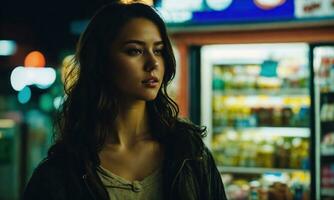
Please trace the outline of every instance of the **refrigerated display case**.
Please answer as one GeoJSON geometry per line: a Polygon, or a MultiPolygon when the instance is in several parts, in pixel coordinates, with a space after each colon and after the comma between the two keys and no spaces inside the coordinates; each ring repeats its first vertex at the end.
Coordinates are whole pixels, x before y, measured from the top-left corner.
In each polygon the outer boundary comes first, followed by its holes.
{"type": "Polygon", "coordinates": [[[20,141],[19,126],[11,119],[7,118],[3,118],[3,113],[0,113],[0,199],[19,199],[20,185],[21,181],[20,172],[20,161],[21,163],[20,156],[21,156],[20,141]]]}
{"type": "Polygon", "coordinates": [[[314,114],[315,118],[315,129],[316,151],[315,155],[316,159],[316,171],[315,175],[316,179],[316,183],[317,199],[326,200],[330,200],[334,199],[334,45],[327,45],[312,45],[312,50],[314,78],[314,98],[315,110],[314,114]]]}
{"type": "Polygon", "coordinates": [[[270,186],[275,182],[285,182],[290,187],[295,199],[301,199],[309,194],[311,181],[310,164],[310,137],[311,133],[310,122],[310,109],[311,103],[310,86],[309,44],[304,43],[275,43],[271,44],[208,45],[201,48],[201,65],[200,69],[201,79],[201,124],[207,126],[208,136],[205,142],[211,149],[219,169],[223,176],[227,193],[230,199],[260,199],[265,197],[270,186]]]}

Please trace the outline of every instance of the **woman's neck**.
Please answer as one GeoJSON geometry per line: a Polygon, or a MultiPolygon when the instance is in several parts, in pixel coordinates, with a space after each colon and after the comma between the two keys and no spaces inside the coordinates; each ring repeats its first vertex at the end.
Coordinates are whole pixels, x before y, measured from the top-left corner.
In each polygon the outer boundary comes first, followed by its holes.
{"type": "Polygon", "coordinates": [[[111,136],[110,144],[118,146],[121,148],[127,148],[133,146],[140,141],[150,138],[149,129],[148,115],[146,107],[146,101],[141,101],[131,104],[122,104],[120,110],[116,119],[114,123],[115,128],[115,132],[111,136]]]}

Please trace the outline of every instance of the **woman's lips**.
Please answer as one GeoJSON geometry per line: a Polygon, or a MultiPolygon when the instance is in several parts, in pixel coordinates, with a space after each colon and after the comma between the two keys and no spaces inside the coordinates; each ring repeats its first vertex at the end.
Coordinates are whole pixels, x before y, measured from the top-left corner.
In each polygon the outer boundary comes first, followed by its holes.
{"type": "Polygon", "coordinates": [[[142,81],[142,83],[145,87],[154,88],[158,86],[159,85],[159,81],[158,78],[154,77],[149,77],[151,78],[148,78],[142,81]]]}

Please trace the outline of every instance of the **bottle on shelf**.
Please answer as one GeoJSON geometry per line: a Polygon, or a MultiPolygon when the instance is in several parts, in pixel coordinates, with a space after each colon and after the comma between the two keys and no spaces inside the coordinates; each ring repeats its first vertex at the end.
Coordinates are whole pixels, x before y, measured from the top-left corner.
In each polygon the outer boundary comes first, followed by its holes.
{"type": "Polygon", "coordinates": [[[333,76],[332,73],[332,69],[334,62],[334,57],[325,56],[321,58],[321,62],[319,68],[317,72],[317,74],[319,78],[320,86],[320,90],[322,93],[326,93],[330,91],[331,91],[332,85],[332,81],[331,77],[333,76]]]}
{"type": "Polygon", "coordinates": [[[257,156],[257,164],[259,167],[270,168],[274,168],[274,158],[275,160],[274,153],[274,147],[270,141],[263,141],[258,149],[257,156]]]}
{"type": "Polygon", "coordinates": [[[292,121],[293,116],[293,112],[291,108],[289,107],[283,107],[282,110],[282,122],[283,126],[293,126],[293,119],[292,121]]]}
{"type": "Polygon", "coordinates": [[[330,103],[324,102],[322,106],[321,105],[320,114],[320,119],[322,122],[333,121],[334,121],[334,103],[330,103]]]}

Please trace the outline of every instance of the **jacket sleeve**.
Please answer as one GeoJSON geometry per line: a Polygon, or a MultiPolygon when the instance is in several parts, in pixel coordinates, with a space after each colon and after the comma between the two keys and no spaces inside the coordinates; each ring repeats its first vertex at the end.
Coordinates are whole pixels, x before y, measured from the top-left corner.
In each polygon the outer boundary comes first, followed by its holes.
{"type": "Polygon", "coordinates": [[[49,161],[43,161],[35,170],[26,187],[23,194],[23,200],[47,200],[45,199],[52,200],[65,200],[65,193],[64,191],[65,189],[63,184],[61,184],[60,174],[54,167],[47,163],[49,161]]]}
{"type": "Polygon", "coordinates": [[[223,183],[221,177],[220,173],[218,170],[212,155],[210,151],[206,148],[205,149],[205,153],[204,153],[206,160],[207,170],[207,176],[209,187],[209,192],[212,199],[213,200],[227,200],[227,199],[223,183]]]}

